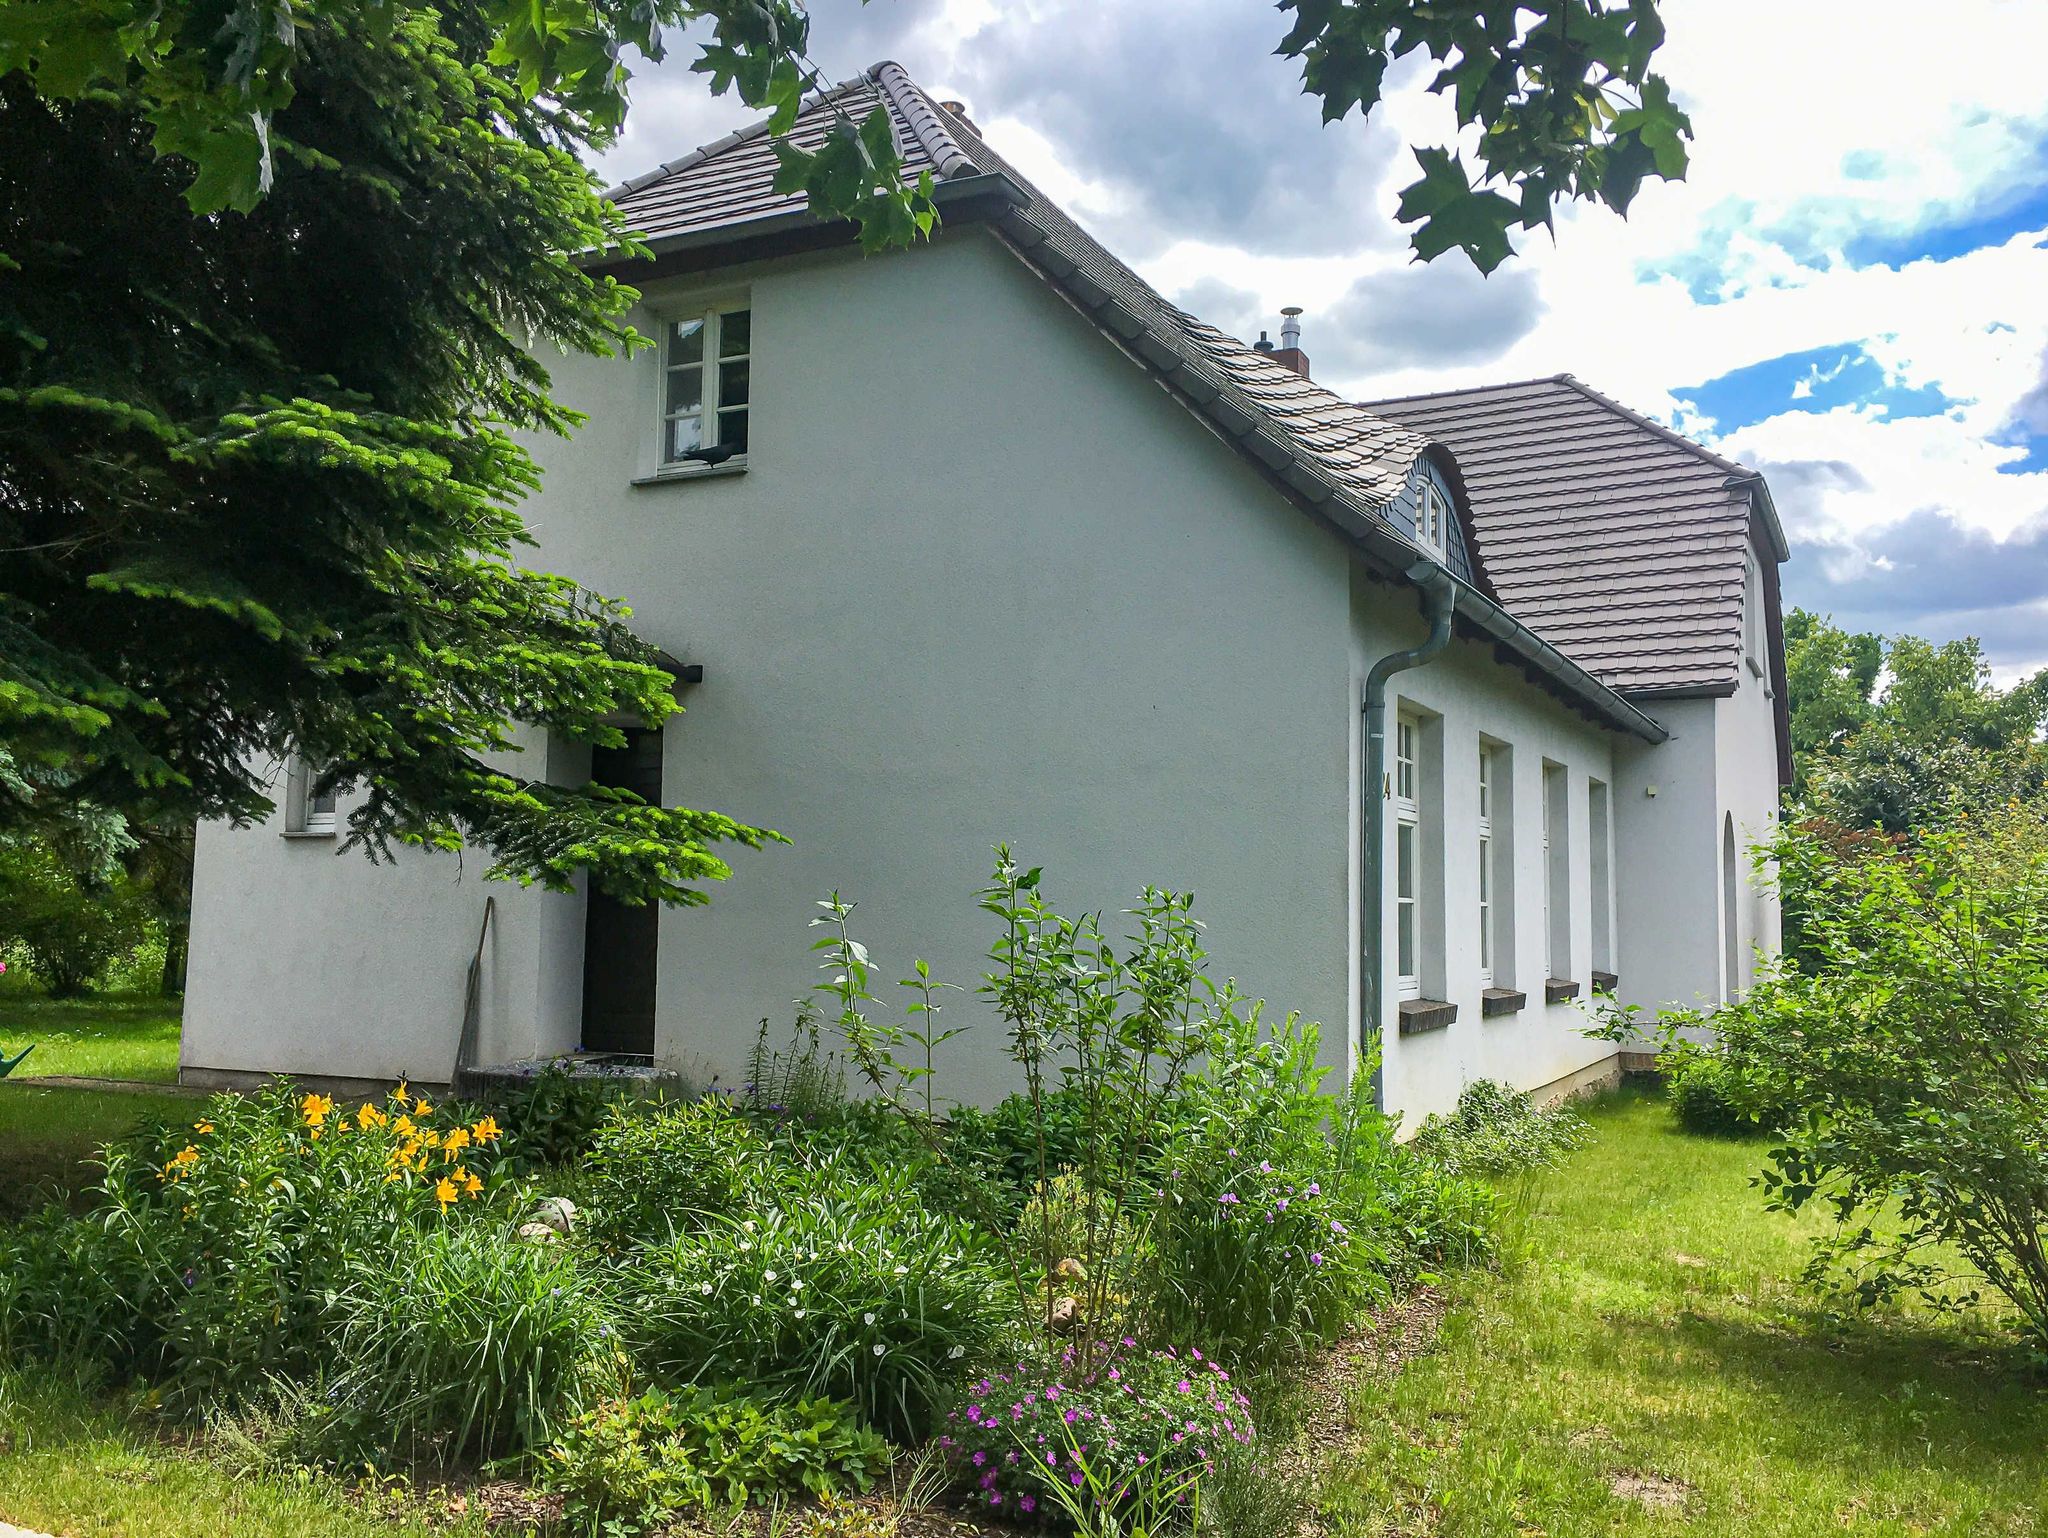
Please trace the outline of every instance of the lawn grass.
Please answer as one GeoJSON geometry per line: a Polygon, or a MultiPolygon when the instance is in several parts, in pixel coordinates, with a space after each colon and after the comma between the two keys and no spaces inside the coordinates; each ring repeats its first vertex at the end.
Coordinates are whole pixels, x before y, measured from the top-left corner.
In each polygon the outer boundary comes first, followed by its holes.
{"type": "Polygon", "coordinates": [[[1346,1537],[1513,1538],[1687,1533],[1688,1538],[1803,1538],[1807,1536],[2048,1534],[2048,1383],[1990,1319],[1946,1320],[1913,1310],[1876,1320],[1833,1316],[1797,1280],[1818,1224],[1765,1213],[1749,1183],[1765,1146],[1678,1134],[1661,1099],[1629,1093],[1591,1108],[1598,1141],[1545,1181],[1529,1213],[1524,1256],[1503,1275],[1472,1278],[1446,1322],[1441,1348],[1392,1377],[1360,1386],[1354,1412],[1364,1442],[1334,1465],[1322,1495],[1331,1530],[1346,1537]]]}
{"type": "Polygon", "coordinates": [[[154,1094],[36,1086],[0,1081],[0,1221],[13,1220],[49,1200],[73,1198],[99,1177],[95,1158],[101,1145],[125,1133],[144,1118],[176,1116],[189,1109],[189,1102],[154,1094]]]}
{"type": "Polygon", "coordinates": [[[332,1480],[238,1476],[147,1433],[138,1422],[62,1381],[0,1375],[0,1520],[55,1534],[125,1535],[129,1538],[270,1538],[303,1534],[329,1538],[455,1538],[483,1533],[481,1521],[438,1510],[430,1527],[421,1512],[401,1505],[365,1511],[332,1480]]]}
{"type": "Polygon", "coordinates": [[[99,995],[55,1001],[23,988],[0,988],[0,1052],[10,1057],[32,1042],[36,1048],[14,1072],[18,1076],[70,1075],[155,1082],[174,1082],[177,1075],[181,1002],[155,995],[99,995]]]}

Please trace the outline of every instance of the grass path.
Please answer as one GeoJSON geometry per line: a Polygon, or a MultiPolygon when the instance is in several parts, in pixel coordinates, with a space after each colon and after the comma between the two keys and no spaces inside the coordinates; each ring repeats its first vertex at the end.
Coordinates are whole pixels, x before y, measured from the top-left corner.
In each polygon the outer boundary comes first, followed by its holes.
{"type": "Polygon", "coordinates": [[[1354,1409],[1363,1444],[1340,1461],[1324,1491],[1325,1519],[1343,1538],[1522,1538],[1685,1533],[1690,1538],[1953,1538],[2048,1534],[2048,1383],[1982,1319],[1956,1322],[1910,1313],[1874,1322],[1829,1316],[1797,1282],[1813,1224],[1764,1213],[1747,1182],[1761,1161],[1761,1146],[1678,1135],[1662,1102],[1629,1094],[1592,1109],[1599,1141],[1548,1178],[1530,1213],[1524,1256],[1504,1277],[1474,1279],[1447,1319],[1440,1348],[1389,1380],[1361,1385],[1354,1409]]]}

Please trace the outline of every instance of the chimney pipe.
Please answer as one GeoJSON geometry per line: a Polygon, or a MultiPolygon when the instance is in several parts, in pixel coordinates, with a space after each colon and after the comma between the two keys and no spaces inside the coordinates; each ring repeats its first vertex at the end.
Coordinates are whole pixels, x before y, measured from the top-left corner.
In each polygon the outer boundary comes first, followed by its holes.
{"type": "Polygon", "coordinates": [[[1309,358],[1300,349],[1301,333],[1299,318],[1303,312],[1300,306],[1287,306],[1280,311],[1283,317],[1280,333],[1280,347],[1276,350],[1266,343],[1260,350],[1266,352],[1272,361],[1289,369],[1304,379],[1309,378],[1309,358]]]}
{"type": "Polygon", "coordinates": [[[1258,341],[1253,346],[1253,350],[1265,354],[1272,354],[1275,349],[1267,331],[1261,330],[1258,341]]]}

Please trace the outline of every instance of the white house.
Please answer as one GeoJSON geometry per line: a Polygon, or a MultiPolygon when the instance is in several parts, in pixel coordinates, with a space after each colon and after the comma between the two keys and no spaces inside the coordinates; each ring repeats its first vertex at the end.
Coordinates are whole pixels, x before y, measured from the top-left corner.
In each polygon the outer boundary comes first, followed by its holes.
{"type": "MultiPolygon", "coordinates": [[[[395,866],[335,855],[340,807],[308,802],[304,769],[280,768],[281,811],[266,825],[201,831],[182,1065],[186,1081],[448,1079],[484,917],[475,1060],[486,1064],[587,1047],[736,1077],[762,1018],[782,1023],[817,976],[807,920],[830,889],[859,901],[857,924],[889,979],[923,956],[941,978],[973,985],[991,932],[972,899],[999,840],[1045,870],[1055,903],[1113,912],[1148,882],[1194,892],[1219,977],[1323,1022],[1330,1066],[1348,1074],[1381,1048],[1387,1104],[1419,1117],[1481,1075],[1561,1091],[1612,1072],[1614,1048],[1582,1034],[1594,984],[1647,1004],[1720,998],[1777,942],[1777,913],[1748,880],[1747,849],[1770,830],[1785,762],[1776,566],[1787,554],[1763,481],[1564,379],[1361,408],[1312,383],[1290,315],[1286,350],[1249,348],[1170,305],[1027,183],[965,119],[885,62],[807,109],[799,133],[885,105],[912,174],[932,171],[945,224],[928,245],[874,257],[773,189],[769,141],[757,127],[682,158],[616,193],[655,253],[616,270],[644,295],[634,323],[661,345],[634,358],[553,360],[558,398],[590,418],[571,442],[536,442],[546,487],[526,509],[543,565],[631,602],[641,634],[676,659],[685,713],[611,754],[529,734],[508,771],[568,783],[590,774],[780,830],[793,842],[736,858],[708,909],[628,913],[607,899],[485,885],[479,860],[407,853],[395,866]],[[1368,726],[1371,694],[1384,697],[1384,766],[1368,726]]],[[[1008,1090],[1000,1037],[970,991],[951,1007],[977,1029],[947,1047],[949,1081],[989,1100],[1008,1090]]]]}

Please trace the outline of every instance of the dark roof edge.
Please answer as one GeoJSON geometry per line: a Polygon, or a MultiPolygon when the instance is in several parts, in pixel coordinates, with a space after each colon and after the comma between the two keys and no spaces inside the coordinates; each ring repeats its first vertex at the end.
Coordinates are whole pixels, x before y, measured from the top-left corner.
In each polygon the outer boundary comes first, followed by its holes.
{"type": "MultiPolygon", "coordinates": [[[[1085,286],[1072,282],[1078,267],[1062,274],[1032,258],[1047,236],[1014,208],[994,222],[1025,266],[1042,277],[1120,348],[1161,381],[1182,405],[1268,473],[1289,496],[1341,532],[1382,576],[1405,583],[1418,549],[1373,506],[1333,482],[1322,469],[1277,433],[1261,432],[1260,414],[1233,406],[1230,387],[1215,365],[1156,331],[1112,293],[1082,276],[1085,286]]],[[[1529,629],[1478,587],[1451,576],[1459,591],[1457,612],[1516,656],[1533,675],[1540,674],[1555,691],[1611,728],[1657,744],[1669,736],[1660,724],[1529,629]]]]}
{"type": "Polygon", "coordinates": [[[1737,691],[1740,681],[1732,679],[1712,683],[1618,688],[1617,692],[1628,700],[1676,700],[1732,697],[1737,691]]]}

